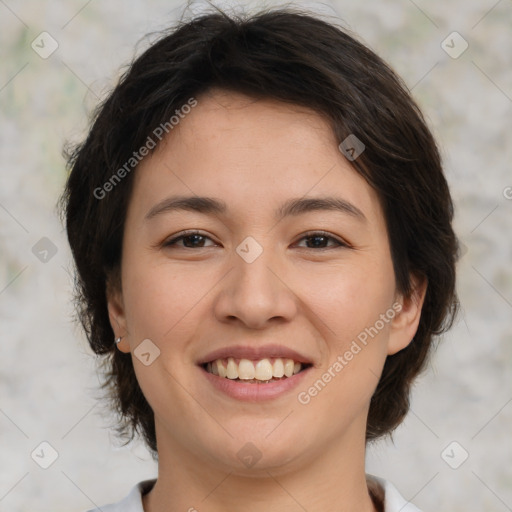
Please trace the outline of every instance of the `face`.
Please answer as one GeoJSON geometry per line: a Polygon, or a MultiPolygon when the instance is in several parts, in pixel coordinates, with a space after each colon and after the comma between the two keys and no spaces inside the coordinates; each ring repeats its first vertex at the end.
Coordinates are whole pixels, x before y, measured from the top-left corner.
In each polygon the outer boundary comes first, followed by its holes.
{"type": "Polygon", "coordinates": [[[109,312],[115,335],[124,337],[118,349],[131,353],[137,379],[155,414],[159,451],[166,449],[241,474],[250,470],[250,456],[257,458],[260,470],[298,467],[346,443],[363,442],[370,398],[377,385],[386,356],[404,348],[414,336],[422,304],[404,300],[396,291],[385,220],[376,193],[345,159],[327,121],[313,111],[268,100],[255,100],[229,92],[211,91],[203,96],[151,156],[147,156],[137,168],[125,226],[121,272],[122,292],[109,294],[109,312]]]}

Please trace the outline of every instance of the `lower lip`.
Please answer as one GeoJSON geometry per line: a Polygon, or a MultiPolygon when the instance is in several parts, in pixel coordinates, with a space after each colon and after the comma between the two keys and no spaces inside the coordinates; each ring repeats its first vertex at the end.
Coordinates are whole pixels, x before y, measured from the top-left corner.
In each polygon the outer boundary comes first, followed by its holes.
{"type": "Polygon", "coordinates": [[[280,397],[298,386],[312,367],[309,367],[290,377],[285,378],[267,383],[247,383],[217,376],[206,371],[204,368],[200,367],[200,369],[207,379],[216,389],[233,398],[240,400],[252,402],[257,402],[280,397]]]}

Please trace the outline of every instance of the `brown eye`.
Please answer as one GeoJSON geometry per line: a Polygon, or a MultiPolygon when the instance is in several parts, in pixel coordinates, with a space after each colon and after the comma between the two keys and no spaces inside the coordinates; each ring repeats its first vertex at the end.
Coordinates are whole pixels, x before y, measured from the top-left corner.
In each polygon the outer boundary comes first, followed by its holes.
{"type": "Polygon", "coordinates": [[[348,247],[348,245],[334,237],[325,232],[312,232],[314,233],[309,233],[300,240],[306,240],[311,241],[309,246],[305,248],[312,249],[326,249],[340,247],[348,247]],[[334,241],[335,245],[330,247],[326,246],[330,241],[334,241]]]}
{"type": "Polygon", "coordinates": [[[169,240],[164,243],[164,247],[192,248],[198,248],[209,247],[205,245],[205,241],[212,239],[204,235],[199,232],[188,232],[188,233],[180,235],[169,240]],[[178,242],[180,242],[183,241],[183,245],[179,245],[178,242]]]}

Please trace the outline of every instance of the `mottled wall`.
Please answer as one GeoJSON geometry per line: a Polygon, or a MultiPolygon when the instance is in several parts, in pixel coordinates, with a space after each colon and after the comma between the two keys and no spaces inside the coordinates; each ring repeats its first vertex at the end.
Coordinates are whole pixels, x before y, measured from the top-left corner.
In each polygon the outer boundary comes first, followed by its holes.
{"type": "MultiPolygon", "coordinates": [[[[78,0],[64,2],[4,0],[0,2],[0,322],[0,511],[79,511],[121,498],[137,481],[154,476],[155,467],[141,445],[117,448],[95,399],[98,394],[95,361],[79,329],[72,323],[70,253],[54,207],[66,177],[61,151],[65,139],[78,140],[86,132],[87,114],[119,76],[119,67],[130,59],[136,42],[147,32],[162,28],[182,13],[182,4],[161,0],[118,1],[78,0]],[[32,452],[41,465],[52,461],[50,448],[38,445],[47,440],[59,456],[45,471],[31,457],[32,452]]],[[[399,72],[424,111],[440,143],[456,206],[456,229],[466,248],[459,266],[460,321],[443,340],[427,372],[416,382],[410,415],[394,436],[394,443],[379,443],[368,454],[368,471],[392,480],[405,497],[426,511],[512,510],[511,374],[512,348],[512,232],[512,143],[512,1],[406,0],[368,1],[342,0],[313,8],[339,17],[399,72]]]]}

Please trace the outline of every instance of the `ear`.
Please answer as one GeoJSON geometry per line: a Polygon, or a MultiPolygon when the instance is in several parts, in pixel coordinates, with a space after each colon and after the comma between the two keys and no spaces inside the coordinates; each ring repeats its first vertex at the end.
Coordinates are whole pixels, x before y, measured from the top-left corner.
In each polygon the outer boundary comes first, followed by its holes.
{"type": "Polygon", "coordinates": [[[130,348],[127,338],[126,340],[127,330],[126,320],[120,276],[116,272],[116,275],[112,275],[107,278],[106,290],[107,304],[110,323],[116,337],[122,337],[121,342],[117,344],[117,348],[124,353],[130,353],[130,348]]]}
{"type": "Polygon", "coordinates": [[[411,276],[412,286],[412,290],[409,297],[398,296],[396,303],[398,305],[393,307],[397,312],[391,323],[391,329],[388,344],[388,355],[392,355],[407,347],[413,339],[417,331],[428,284],[426,277],[411,276]]]}

